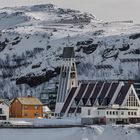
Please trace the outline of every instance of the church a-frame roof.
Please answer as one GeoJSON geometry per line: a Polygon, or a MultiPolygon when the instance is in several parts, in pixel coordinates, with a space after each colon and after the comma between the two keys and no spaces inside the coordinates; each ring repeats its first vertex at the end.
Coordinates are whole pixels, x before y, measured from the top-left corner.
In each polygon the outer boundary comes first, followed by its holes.
{"type": "Polygon", "coordinates": [[[90,102],[90,106],[94,106],[95,104],[99,106],[110,106],[114,104],[121,105],[119,106],[123,105],[124,101],[125,101],[128,94],[130,88],[134,88],[132,89],[135,90],[133,85],[131,84],[123,84],[119,82],[97,82],[93,83],[84,83],[79,85],[79,87],[71,89],[67,98],[65,102],[62,110],[61,113],[65,113],[67,109],[67,112],[73,112],[73,113],[77,111],[78,110],[80,110],[80,106],[89,106],[88,102],[89,104],[90,102]],[[82,102],[84,104],[81,104],[81,100],[82,102]],[[98,104],[95,103],[98,102],[98,104]],[[74,105],[74,106],[71,105],[75,104],[74,105]]]}
{"type": "Polygon", "coordinates": [[[114,103],[115,104],[123,105],[122,104],[129,90],[131,85],[129,84],[127,85],[122,86],[122,87],[114,103]]]}
{"type": "Polygon", "coordinates": [[[82,99],[84,105],[86,105],[87,102],[93,91],[95,86],[97,85],[94,83],[90,83],[88,86],[88,88],[85,94],[82,99]]]}
{"type": "Polygon", "coordinates": [[[61,113],[65,113],[72,99],[77,88],[78,87],[73,87],[70,91],[68,96],[63,107],[61,111],[61,113]]]}

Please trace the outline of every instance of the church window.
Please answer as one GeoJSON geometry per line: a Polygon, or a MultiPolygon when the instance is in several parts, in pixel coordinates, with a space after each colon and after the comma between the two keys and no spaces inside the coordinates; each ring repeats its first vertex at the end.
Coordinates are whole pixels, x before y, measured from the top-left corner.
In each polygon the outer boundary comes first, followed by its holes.
{"type": "Polygon", "coordinates": [[[74,82],[72,80],[72,85],[74,85],[74,82]]]}
{"type": "Polygon", "coordinates": [[[73,71],[70,76],[71,78],[75,78],[75,73],[73,71]]]}
{"type": "Polygon", "coordinates": [[[88,111],[88,115],[91,115],[91,113],[89,109],[88,111]]]}
{"type": "Polygon", "coordinates": [[[124,115],[124,113],[125,112],[121,111],[121,115],[124,115]]]}
{"type": "Polygon", "coordinates": [[[139,106],[139,105],[134,93],[133,92],[132,90],[131,93],[128,98],[126,104],[126,106],[139,106]]]}
{"type": "Polygon", "coordinates": [[[106,113],[108,116],[108,111],[106,113]]]}
{"type": "Polygon", "coordinates": [[[71,69],[71,71],[75,71],[75,67],[73,62],[71,69]]]}

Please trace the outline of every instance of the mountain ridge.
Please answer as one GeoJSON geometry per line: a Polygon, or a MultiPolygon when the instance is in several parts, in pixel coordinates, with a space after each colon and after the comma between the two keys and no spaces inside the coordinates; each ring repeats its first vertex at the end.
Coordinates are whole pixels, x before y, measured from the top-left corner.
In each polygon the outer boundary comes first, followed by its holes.
{"type": "Polygon", "coordinates": [[[75,48],[77,66],[78,70],[78,76],[79,80],[109,80],[126,79],[139,80],[140,78],[140,29],[140,25],[135,25],[130,21],[102,22],[104,21],[98,19],[93,15],[75,10],[60,8],[51,4],[46,4],[44,5],[26,6],[20,7],[0,9],[0,75],[1,97],[23,96],[30,92],[35,96],[39,96],[39,93],[46,89],[49,85],[49,82],[55,83],[58,79],[60,68],[63,62],[61,57],[63,48],[68,45],[75,48]],[[69,42],[68,41],[68,35],[70,35],[69,42]]]}

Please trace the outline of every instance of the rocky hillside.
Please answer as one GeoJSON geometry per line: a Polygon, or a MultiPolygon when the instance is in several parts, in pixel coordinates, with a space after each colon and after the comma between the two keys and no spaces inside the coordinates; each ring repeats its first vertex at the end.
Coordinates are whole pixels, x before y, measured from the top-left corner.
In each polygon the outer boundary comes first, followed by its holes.
{"type": "Polygon", "coordinates": [[[140,25],[133,25],[132,21],[103,22],[91,14],[69,9],[65,9],[59,8],[51,4],[47,4],[45,5],[39,5],[23,7],[7,8],[0,9],[0,97],[11,97],[19,95],[21,96],[30,93],[34,94],[36,96],[48,87],[49,82],[54,83],[57,81],[60,70],[60,66],[62,63],[61,57],[63,48],[68,45],[75,47],[77,65],[78,69],[78,76],[79,80],[91,80],[132,79],[140,80],[140,25]]]}

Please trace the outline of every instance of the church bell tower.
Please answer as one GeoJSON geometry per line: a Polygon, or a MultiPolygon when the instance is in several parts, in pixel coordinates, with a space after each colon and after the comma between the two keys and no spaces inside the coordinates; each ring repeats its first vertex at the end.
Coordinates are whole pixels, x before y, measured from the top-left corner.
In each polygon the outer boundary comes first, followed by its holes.
{"type": "Polygon", "coordinates": [[[63,106],[67,96],[69,92],[72,87],[77,87],[78,85],[77,77],[77,73],[75,59],[74,48],[72,47],[64,47],[63,52],[63,67],[62,65],[59,79],[59,85],[58,89],[56,105],[55,112],[56,114],[60,114],[61,110],[63,106]]]}

